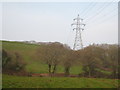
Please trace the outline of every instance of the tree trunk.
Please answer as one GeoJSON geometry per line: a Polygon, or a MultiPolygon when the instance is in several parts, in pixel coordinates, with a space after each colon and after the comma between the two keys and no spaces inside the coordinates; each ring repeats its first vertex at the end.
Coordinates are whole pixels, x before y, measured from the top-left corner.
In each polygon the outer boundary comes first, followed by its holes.
{"type": "Polygon", "coordinates": [[[89,78],[91,75],[91,73],[89,69],[89,78]]]}
{"type": "Polygon", "coordinates": [[[118,78],[117,73],[117,69],[114,65],[113,67],[113,76],[114,80],[116,78],[118,78]]]}
{"type": "Polygon", "coordinates": [[[49,74],[51,74],[51,65],[50,64],[48,65],[49,69],[49,74]]]}
{"type": "Polygon", "coordinates": [[[53,70],[52,74],[53,72],[53,75],[56,71],[56,66],[58,65],[54,65],[53,70]]]}
{"type": "Polygon", "coordinates": [[[65,67],[65,74],[67,77],[70,73],[70,67],[68,66],[69,67],[65,67]]]}

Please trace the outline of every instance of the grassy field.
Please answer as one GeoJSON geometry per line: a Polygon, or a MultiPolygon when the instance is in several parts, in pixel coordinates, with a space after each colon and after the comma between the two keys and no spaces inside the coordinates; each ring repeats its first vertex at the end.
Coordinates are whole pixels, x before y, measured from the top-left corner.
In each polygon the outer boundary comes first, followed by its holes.
{"type": "MultiPolygon", "coordinates": [[[[3,79],[2,77],[3,83],[2,82],[3,88],[117,88],[118,86],[118,80],[111,79],[97,78],[79,78],[61,77],[25,77],[15,76],[3,75],[3,79]]],[[[47,65],[43,63],[35,56],[36,54],[36,50],[40,47],[42,47],[42,45],[26,44],[27,43],[18,42],[2,41],[2,45],[3,49],[4,49],[11,53],[17,52],[20,53],[24,60],[26,64],[26,68],[25,68],[27,72],[38,73],[48,73],[48,69],[47,65]]],[[[78,73],[82,72],[82,66],[74,66],[70,69],[70,73],[73,74],[80,74],[78,73]]],[[[60,66],[58,66],[57,69],[57,73],[60,73],[64,72],[64,67],[60,66]]],[[[102,71],[109,74],[111,72],[102,71]]]]}
{"type": "Polygon", "coordinates": [[[77,78],[61,77],[23,77],[13,76],[3,75],[3,88],[117,88],[118,86],[118,80],[111,79],[95,78],[77,78]]]}
{"type": "MultiPolygon", "coordinates": [[[[35,55],[36,55],[36,52],[39,47],[42,47],[42,45],[29,44],[21,42],[6,41],[2,41],[2,45],[3,49],[4,49],[12,53],[15,52],[16,52],[20,53],[24,60],[27,65],[26,66],[26,70],[27,72],[38,73],[48,73],[48,66],[45,64],[41,62],[40,61],[35,55]]],[[[70,71],[72,75],[73,74],[80,74],[78,73],[82,72],[82,67],[80,66],[73,66],[70,71]]],[[[57,68],[57,72],[59,73],[64,72],[64,68],[62,66],[58,66],[57,68]]]]}
{"type": "MultiPolygon", "coordinates": [[[[43,63],[35,56],[36,54],[36,52],[39,47],[43,47],[43,45],[28,44],[26,43],[20,42],[6,41],[2,41],[2,48],[12,53],[16,52],[20,53],[20,54],[23,58],[26,64],[26,67],[25,68],[27,72],[36,73],[48,73],[48,66],[44,63],[43,63]]],[[[73,74],[78,74],[84,71],[82,71],[82,66],[73,66],[72,68],[71,66],[70,73],[73,74]]],[[[64,67],[60,66],[58,66],[57,69],[57,73],[61,73],[64,72],[64,67]]],[[[103,71],[104,73],[109,74],[111,73],[107,71],[103,71]]]]}

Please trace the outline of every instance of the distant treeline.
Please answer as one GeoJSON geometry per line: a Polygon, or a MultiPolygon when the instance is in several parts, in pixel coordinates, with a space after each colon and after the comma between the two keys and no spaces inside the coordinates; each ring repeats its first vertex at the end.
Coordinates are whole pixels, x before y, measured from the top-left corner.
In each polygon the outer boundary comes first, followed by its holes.
{"type": "MultiPolygon", "coordinates": [[[[52,43],[46,44],[41,47],[38,47],[35,52],[36,52],[34,56],[39,60],[44,63],[48,65],[48,70],[49,74],[55,74],[57,69],[57,66],[60,65],[64,67],[64,70],[65,76],[69,76],[70,74],[70,70],[73,65],[79,66],[83,66],[82,67],[83,72],[78,74],[79,77],[89,77],[106,78],[118,78],[118,76],[120,76],[119,72],[120,68],[120,66],[118,62],[118,56],[119,49],[118,45],[114,45],[102,44],[101,45],[97,44],[90,45],[86,47],[83,49],[75,51],[71,49],[70,48],[68,45],[62,44],[58,42],[56,42],[52,43]],[[104,72],[107,71],[112,72],[108,74],[104,72]]],[[[3,73],[5,73],[11,71],[18,72],[25,71],[25,65],[28,63],[25,63],[21,55],[17,52],[11,53],[6,50],[2,49],[1,51],[2,55],[2,65],[3,73]]]]}

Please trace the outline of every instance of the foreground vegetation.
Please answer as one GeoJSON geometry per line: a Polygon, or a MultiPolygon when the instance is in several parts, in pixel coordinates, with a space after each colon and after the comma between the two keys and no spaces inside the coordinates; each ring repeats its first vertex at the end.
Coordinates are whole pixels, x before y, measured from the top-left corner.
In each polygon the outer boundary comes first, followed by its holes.
{"type": "Polygon", "coordinates": [[[100,45],[91,45],[81,50],[75,51],[71,50],[68,45],[62,44],[58,42],[43,44],[37,45],[39,44],[31,44],[23,42],[16,42],[6,41],[2,41],[3,48],[2,50],[3,54],[2,52],[3,60],[2,58],[3,66],[3,70],[4,72],[9,69],[10,70],[19,72],[21,70],[25,70],[26,72],[33,73],[64,73],[67,75],[71,74],[75,74],[86,77],[95,77],[114,78],[118,78],[118,68],[120,68],[120,67],[118,64],[118,46],[116,45],[110,45],[106,44],[100,45]]]}
{"type": "MultiPolygon", "coordinates": [[[[41,47],[41,48],[45,46],[43,45],[30,44],[22,42],[6,41],[2,41],[2,47],[3,49],[11,54],[15,53],[15,52],[19,53],[23,60],[26,65],[25,64],[25,69],[27,72],[34,73],[48,73],[48,68],[47,64],[46,64],[39,59],[38,58],[36,55],[36,52],[39,47],[41,47]]],[[[70,73],[73,74],[80,74],[78,73],[82,72],[82,68],[81,64],[80,66],[76,66],[76,65],[72,67],[71,66],[70,73]]],[[[64,67],[60,65],[58,65],[56,72],[59,73],[65,72],[64,71],[64,67]]]]}
{"type": "Polygon", "coordinates": [[[58,42],[53,43],[41,44],[40,45],[36,44],[31,44],[23,42],[2,41],[3,48],[0,51],[1,54],[2,52],[2,71],[4,75],[3,76],[3,88],[54,88],[103,88],[117,88],[118,86],[118,76],[120,76],[118,72],[118,68],[120,68],[118,64],[118,46],[116,45],[109,45],[105,44],[101,45],[91,45],[81,50],[75,51],[71,50],[67,45],[62,44],[58,42]],[[34,73],[42,74],[46,73],[50,75],[52,74],[54,75],[60,73],[67,77],[28,77],[31,76],[38,75],[34,73]],[[16,75],[14,76],[11,75],[16,75]]]}
{"type": "Polygon", "coordinates": [[[3,88],[118,88],[118,80],[112,79],[94,78],[77,78],[61,77],[23,77],[13,76],[3,75],[3,88]]]}

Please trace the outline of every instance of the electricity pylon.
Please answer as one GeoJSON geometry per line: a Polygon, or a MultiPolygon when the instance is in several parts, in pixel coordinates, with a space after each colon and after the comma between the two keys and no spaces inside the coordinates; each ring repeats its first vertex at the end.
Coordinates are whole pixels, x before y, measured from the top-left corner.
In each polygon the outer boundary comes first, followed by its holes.
{"type": "Polygon", "coordinates": [[[76,30],[76,34],[74,43],[73,50],[78,50],[83,48],[82,38],[81,35],[81,31],[85,30],[83,28],[84,25],[85,27],[85,24],[81,22],[83,22],[83,19],[79,17],[79,13],[77,17],[78,18],[73,19],[75,22],[71,24],[71,26],[75,25],[76,27],[72,29],[75,30],[76,30]]]}

